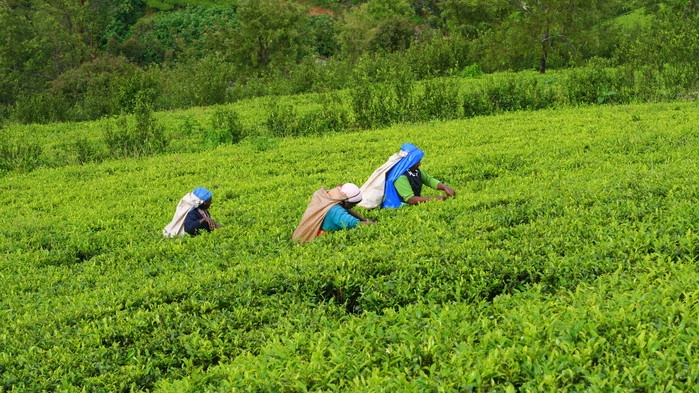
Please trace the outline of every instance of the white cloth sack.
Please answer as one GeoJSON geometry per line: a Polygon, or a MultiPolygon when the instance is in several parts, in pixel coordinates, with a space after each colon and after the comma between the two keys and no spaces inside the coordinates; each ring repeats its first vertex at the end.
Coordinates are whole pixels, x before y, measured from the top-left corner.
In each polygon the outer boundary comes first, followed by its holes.
{"type": "Polygon", "coordinates": [[[402,150],[397,153],[393,154],[383,165],[376,169],[364,184],[360,188],[364,199],[357,205],[368,209],[372,209],[380,206],[384,198],[386,176],[390,170],[396,164],[403,158],[409,154],[402,150]]]}
{"type": "Polygon", "coordinates": [[[182,198],[179,202],[172,220],[163,230],[163,236],[168,237],[183,236],[185,233],[184,224],[187,213],[193,208],[198,207],[205,202],[190,192],[182,198]]]}

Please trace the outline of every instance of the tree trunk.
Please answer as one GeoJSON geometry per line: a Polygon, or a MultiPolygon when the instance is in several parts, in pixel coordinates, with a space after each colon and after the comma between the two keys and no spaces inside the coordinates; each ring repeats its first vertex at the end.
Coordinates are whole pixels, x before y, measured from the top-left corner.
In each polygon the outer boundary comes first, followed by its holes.
{"type": "Polygon", "coordinates": [[[539,68],[539,72],[543,74],[546,70],[546,55],[545,53],[541,56],[539,68]]]}
{"type": "Polygon", "coordinates": [[[542,55],[540,60],[539,71],[541,74],[545,73],[547,65],[547,46],[549,43],[550,37],[548,31],[548,27],[546,30],[542,35],[541,46],[542,44],[542,55]]]}

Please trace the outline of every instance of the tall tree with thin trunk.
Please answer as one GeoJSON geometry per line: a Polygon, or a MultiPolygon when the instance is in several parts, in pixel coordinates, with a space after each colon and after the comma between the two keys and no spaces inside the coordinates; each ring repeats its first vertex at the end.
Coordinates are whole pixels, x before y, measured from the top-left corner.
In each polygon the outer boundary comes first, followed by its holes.
{"type": "Polygon", "coordinates": [[[592,0],[507,0],[511,10],[510,15],[503,23],[500,29],[508,32],[506,36],[511,46],[524,52],[523,56],[534,54],[538,61],[538,71],[544,74],[549,66],[550,56],[554,54],[568,61],[574,61],[580,54],[581,48],[585,46],[590,28],[601,21],[615,3],[614,1],[592,0]]]}

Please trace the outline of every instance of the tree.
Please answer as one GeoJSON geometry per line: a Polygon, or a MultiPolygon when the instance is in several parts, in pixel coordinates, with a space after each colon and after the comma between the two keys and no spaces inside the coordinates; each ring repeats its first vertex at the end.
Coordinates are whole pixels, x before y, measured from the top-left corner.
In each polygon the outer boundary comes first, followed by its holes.
{"type": "Polygon", "coordinates": [[[660,71],[669,64],[684,64],[694,70],[699,69],[699,8],[696,0],[669,0],[662,3],[648,2],[643,1],[645,13],[649,14],[652,21],[646,29],[645,33],[632,42],[622,42],[620,45],[622,49],[620,56],[624,62],[638,66],[649,65],[660,71]]]}
{"type": "Polygon", "coordinates": [[[0,42],[0,102],[9,105],[14,102],[19,94],[32,94],[44,89],[48,82],[55,79],[64,72],[99,57],[106,43],[105,31],[108,25],[118,18],[122,18],[126,21],[134,21],[139,12],[123,11],[144,4],[143,0],[2,0],[0,4],[0,42]]]}
{"type": "Polygon", "coordinates": [[[241,0],[237,10],[237,26],[228,30],[220,30],[217,38],[230,61],[254,73],[262,74],[273,68],[283,69],[288,65],[299,61],[309,50],[302,35],[306,21],[305,16],[305,9],[290,1],[272,0],[241,0]]]}
{"type": "Polygon", "coordinates": [[[344,19],[339,23],[337,39],[342,49],[343,56],[350,59],[356,59],[370,50],[390,52],[405,49],[409,46],[414,34],[413,27],[409,19],[414,16],[414,12],[407,0],[374,0],[351,9],[346,13],[344,19]]]}
{"type": "Polygon", "coordinates": [[[550,55],[554,53],[569,60],[573,60],[585,44],[586,35],[590,27],[600,22],[614,3],[610,1],[596,0],[532,0],[528,1],[514,0],[507,0],[511,10],[510,14],[501,25],[500,30],[505,31],[505,37],[511,46],[524,52],[519,54],[526,57],[526,53],[537,53],[539,72],[544,73],[547,69],[550,55]]]}
{"type": "Polygon", "coordinates": [[[473,39],[478,37],[481,33],[494,27],[496,23],[499,23],[508,10],[508,3],[504,0],[446,0],[440,4],[441,16],[444,26],[449,34],[457,34],[468,39],[473,39]]]}
{"type": "Polygon", "coordinates": [[[0,101],[7,105],[14,103],[19,95],[40,90],[51,80],[65,70],[75,66],[79,61],[79,55],[75,50],[79,43],[75,36],[65,29],[64,21],[49,2],[28,1],[0,2],[0,23],[3,27],[0,31],[0,85],[2,89],[0,101]]]}

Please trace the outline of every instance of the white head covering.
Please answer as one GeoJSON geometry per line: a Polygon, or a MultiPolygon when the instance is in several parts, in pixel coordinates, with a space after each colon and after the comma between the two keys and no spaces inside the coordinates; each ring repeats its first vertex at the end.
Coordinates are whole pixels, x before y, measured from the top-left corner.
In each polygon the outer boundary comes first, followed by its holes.
{"type": "Polygon", "coordinates": [[[358,186],[352,183],[346,183],[341,186],[340,190],[348,197],[347,201],[351,203],[356,203],[361,201],[363,197],[361,191],[358,186]]]}

